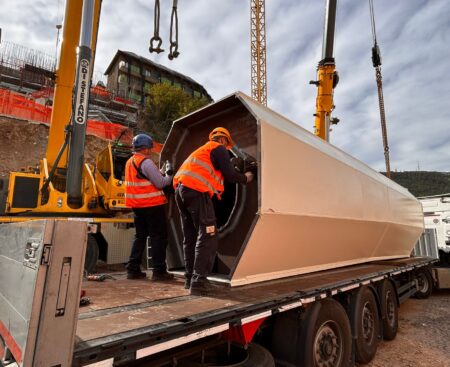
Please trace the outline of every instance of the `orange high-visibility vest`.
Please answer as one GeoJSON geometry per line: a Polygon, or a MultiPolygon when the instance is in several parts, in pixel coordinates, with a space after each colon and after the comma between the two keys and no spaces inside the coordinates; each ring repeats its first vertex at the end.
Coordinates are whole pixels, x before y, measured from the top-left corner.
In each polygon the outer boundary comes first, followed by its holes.
{"type": "Polygon", "coordinates": [[[145,178],[138,177],[138,173],[135,166],[139,168],[142,162],[146,157],[140,154],[135,154],[127,161],[125,171],[126,188],[125,193],[125,205],[132,208],[140,208],[161,205],[167,203],[167,201],[163,191],[155,187],[152,182],[145,178]]]}
{"type": "Polygon", "coordinates": [[[216,170],[211,162],[210,155],[211,151],[221,145],[219,142],[210,141],[205,144],[193,152],[183,163],[175,175],[173,181],[175,189],[180,184],[200,192],[208,192],[212,198],[215,193],[219,198],[224,189],[223,175],[220,170],[216,170]]]}

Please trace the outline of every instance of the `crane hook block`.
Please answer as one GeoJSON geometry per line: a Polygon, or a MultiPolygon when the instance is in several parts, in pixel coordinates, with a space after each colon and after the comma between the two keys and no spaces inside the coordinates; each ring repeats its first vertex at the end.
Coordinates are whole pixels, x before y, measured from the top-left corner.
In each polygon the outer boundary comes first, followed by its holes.
{"type": "Polygon", "coordinates": [[[381,66],[382,64],[380,50],[378,45],[376,43],[372,48],[372,58],[373,66],[376,67],[381,66]]]}
{"type": "Polygon", "coordinates": [[[161,48],[162,43],[162,39],[159,37],[152,37],[150,41],[150,45],[149,49],[150,53],[151,53],[155,52],[159,54],[159,53],[164,52],[164,49],[161,48]],[[156,43],[156,47],[154,47],[154,43],[156,43]]]}

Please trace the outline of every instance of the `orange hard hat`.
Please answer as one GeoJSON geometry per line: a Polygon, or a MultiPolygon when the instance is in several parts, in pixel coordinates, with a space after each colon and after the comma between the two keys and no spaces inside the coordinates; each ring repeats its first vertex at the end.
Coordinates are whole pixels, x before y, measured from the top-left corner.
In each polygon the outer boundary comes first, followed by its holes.
{"type": "Polygon", "coordinates": [[[227,149],[231,149],[233,147],[234,143],[228,130],[222,127],[217,127],[210,132],[209,136],[209,140],[213,140],[214,137],[225,137],[228,141],[227,149]]]}

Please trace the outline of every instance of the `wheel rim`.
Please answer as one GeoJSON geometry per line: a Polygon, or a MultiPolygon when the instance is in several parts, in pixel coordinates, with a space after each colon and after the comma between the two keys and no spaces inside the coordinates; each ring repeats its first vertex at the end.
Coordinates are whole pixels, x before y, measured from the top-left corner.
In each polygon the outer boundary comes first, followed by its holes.
{"type": "Polygon", "coordinates": [[[418,275],[418,279],[419,291],[423,293],[426,293],[428,290],[429,286],[427,277],[423,273],[418,275]]]}
{"type": "Polygon", "coordinates": [[[395,318],[396,320],[395,313],[395,305],[394,301],[392,297],[392,292],[387,290],[386,295],[386,316],[388,323],[391,327],[395,327],[395,318]]]}
{"type": "Polygon", "coordinates": [[[343,340],[342,331],[337,323],[331,320],[324,322],[318,330],[314,342],[314,354],[315,366],[320,367],[328,367],[339,366],[342,359],[343,348],[342,347],[343,340]]]}
{"type": "Polygon", "coordinates": [[[362,326],[362,330],[363,336],[367,343],[371,343],[372,339],[373,339],[375,327],[374,328],[375,323],[375,319],[373,311],[371,306],[369,302],[365,302],[363,309],[362,326]]]}

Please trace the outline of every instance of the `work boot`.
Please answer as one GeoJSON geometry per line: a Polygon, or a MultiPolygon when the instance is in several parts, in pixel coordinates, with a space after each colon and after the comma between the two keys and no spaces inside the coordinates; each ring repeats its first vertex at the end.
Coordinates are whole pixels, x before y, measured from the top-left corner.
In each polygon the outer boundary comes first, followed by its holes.
{"type": "Polygon", "coordinates": [[[192,277],[192,275],[186,275],[185,278],[184,289],[190,289],[192,277]]]}
{"type": "Polygon", "coordinates": [[[174,276],[174,275],[166,271],[153,271],[152,274],[151,280],[154,281],[168,281],[173,280],[174,276]]]}
{"type": "Polygon", "coordinates": [[[197,279],[192,279],[190,286],[190,295],[195,295],[204,296],[213,291],[215,287],[205,278],[199,278],[197,279]]]}
{"type": "Polygon", "coordinates": [[[147,275],[146,273],[139,270],[140,271],[127,272],[127,279],[143,279],[147,277],[147,275]]]}

